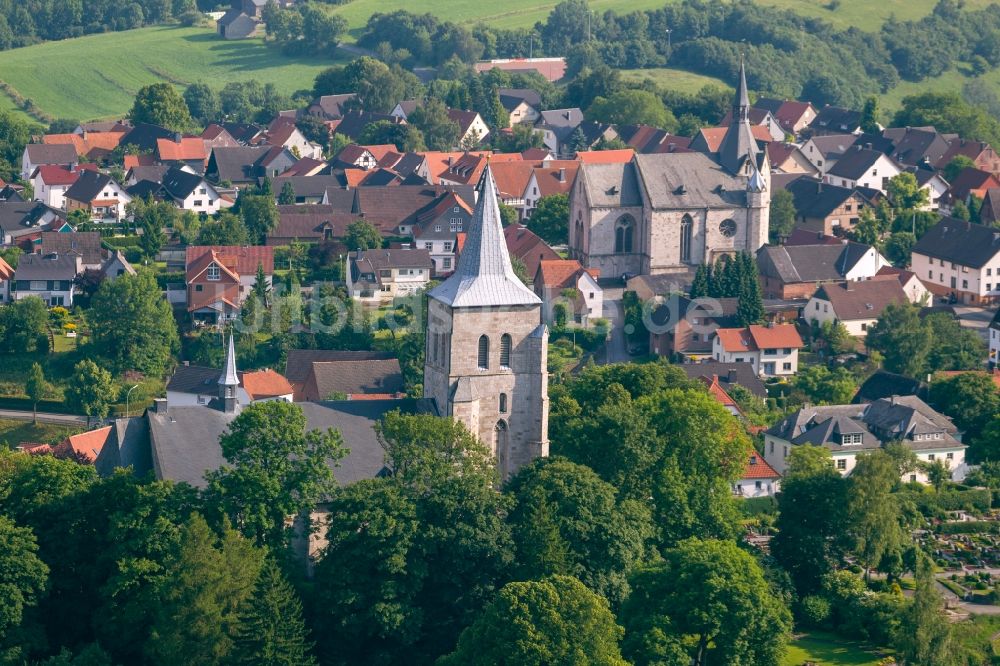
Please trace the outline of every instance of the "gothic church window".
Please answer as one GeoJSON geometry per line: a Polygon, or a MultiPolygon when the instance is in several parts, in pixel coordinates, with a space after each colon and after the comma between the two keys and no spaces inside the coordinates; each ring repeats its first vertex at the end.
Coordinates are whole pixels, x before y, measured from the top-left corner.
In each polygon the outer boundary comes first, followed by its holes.
{"type": "Polygon", "coordinates": [[[479,340],[478,347],[478,365],[479,369],[489,369],[489,339],[486,335],[482,335],[479,340]]]}
{"type": "Polygon", "coordinates": [[[691,258],[691,247],[693,220],[689,215],[685,215],[682,219],[680,231],[680,258],[682,262],[689,262],[691,258]]]}
{"type": "Polygon", "coordinates": [[[511,348],[512,342],[510,334],[503,334],[500,343],[500,367],[508,369],[511,367],[511,348]]]}
{"type": "Polygon", "coordinates": [[[499,413],[503,414],[507,413],[507,394],[501,393],[499,397],[499,413]]]}
{"type": "Polygon", "coordinates": [[[495,429],[495,435],[494,448],[498,461],[498,469],[502,477],[506,479],[509,461],[509,448],[508,427],[506,422],[502,419],[497,422],[495,429]]]}
{"type": "Polygon", "coordinates": [[[635,225],[635,219],[629,214],[625,214],[618,219],[615,226],[615,253],[631,253],[633,250],[633,236],[635,225]]]}

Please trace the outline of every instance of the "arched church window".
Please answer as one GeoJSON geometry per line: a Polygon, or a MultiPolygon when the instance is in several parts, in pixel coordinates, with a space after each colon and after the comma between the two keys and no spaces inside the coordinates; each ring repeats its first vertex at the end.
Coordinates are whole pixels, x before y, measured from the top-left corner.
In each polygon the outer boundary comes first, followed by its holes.
{"type": "Polygon", "coordinates": [[[618,219],[615,225],[615,253],[631,253],[633,250],[633,238],[635,226],[635,219],[629,214],[625,214],[618,219]]]}
{"type": "Polygon", "coordinates": [[[499,397],[499,413],[506,414],[508,407],[507,403],[508,401],[507,394],[501,393],[499,397]]]}
{"type": "Polygon", "coordinates": [[[512,340],[510,334],[503,334],[500,343],[500,366],[503,368],[511,368],[511,352],[512,340]]]}
{"type": "Polygon", "coordinates": [[[489,339],[486,335],[482,335],[479,340],[478,347],[478,365],[479,369],[489,369],[489,339]]]}
{"type": "Polygon", "coordinates": [[[692,233],[693,221],[690,215],[685,214],[682,219],[680,229],[680,258],[682,262],[690,262],[691,258],[692,233]]]}

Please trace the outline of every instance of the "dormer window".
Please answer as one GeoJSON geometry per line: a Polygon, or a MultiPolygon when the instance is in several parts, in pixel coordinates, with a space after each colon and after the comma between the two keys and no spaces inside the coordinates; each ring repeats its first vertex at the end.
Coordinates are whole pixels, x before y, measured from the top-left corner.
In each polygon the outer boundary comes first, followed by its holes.
{"type": "Polygon", "coordinates": [[[206,276],[209,281],[217,281],[220,279],[221,273],[220,269],[218,265],[212,262],[209,266],[206,272],[206,276]]]}
{"type": "Polygon", "coordinates": [[[860,433],[845,433],[840,436],[841,441],[841,445],[858,445],[862,444],[863,435],[860,433]]]}

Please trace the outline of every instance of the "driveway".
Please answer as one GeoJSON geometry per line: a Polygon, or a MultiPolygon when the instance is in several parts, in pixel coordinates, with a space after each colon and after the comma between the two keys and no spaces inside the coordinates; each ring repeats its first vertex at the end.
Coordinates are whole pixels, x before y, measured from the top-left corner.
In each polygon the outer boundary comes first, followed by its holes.
{"type": "Polygon", "coordinates": [[[605,346],[604,354],[597,354],[596,361],[604,364],[629,362],[631,358],[627,350],[627,340],[623,330],[624,320],[624,314],[622,303],[623,288],[619,287],[604,288],[603,295],[603,317],[611,322],[611,331],[609,339],[605,346]]]}
{"type": "Polygon", "coordinates": [[[995,310],[980,307],[960,305],[955,305],[954,310],[960,321],[961,327],[971,329],[976,331],[984,341],[988,342],[989,336],[988,327],[995,313],[995,310]]]}

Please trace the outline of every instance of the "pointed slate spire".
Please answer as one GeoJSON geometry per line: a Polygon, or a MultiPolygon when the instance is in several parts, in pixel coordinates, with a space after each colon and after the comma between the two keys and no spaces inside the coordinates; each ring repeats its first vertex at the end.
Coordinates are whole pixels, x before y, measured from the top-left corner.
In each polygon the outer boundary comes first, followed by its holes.
{"type": "Polygon", "coordinates": [[[454,307],[466,307],[541,304],[538,296],[520,281],[514,272],[508,251],[502,225],[496,186],[488,163],[479,184],[479,196],[455,272],[443,283],[430,292],[430,297],[454,307]]]}
{"type": "Polygon", "coordinates": [[[237,373],[233,334],[230,334],[229,338],[224,370],[218,381],[220,398],[224,401],[224,408],[226,412],[234,412],[236,408],[237,396],[237,388],[239,384],[239,379],[237,373]]]}
{"type": "Polygon", "coordinates": [[[749,117],[750,106],[746,79],[744,62],[741,57],[738,88],[735,96],[730,123],[719,149],[718,158],[720,164],[732,173],[738,174],[748,156],[756,166],[758,151],[757,144],[752,132],[749,117]]]}

